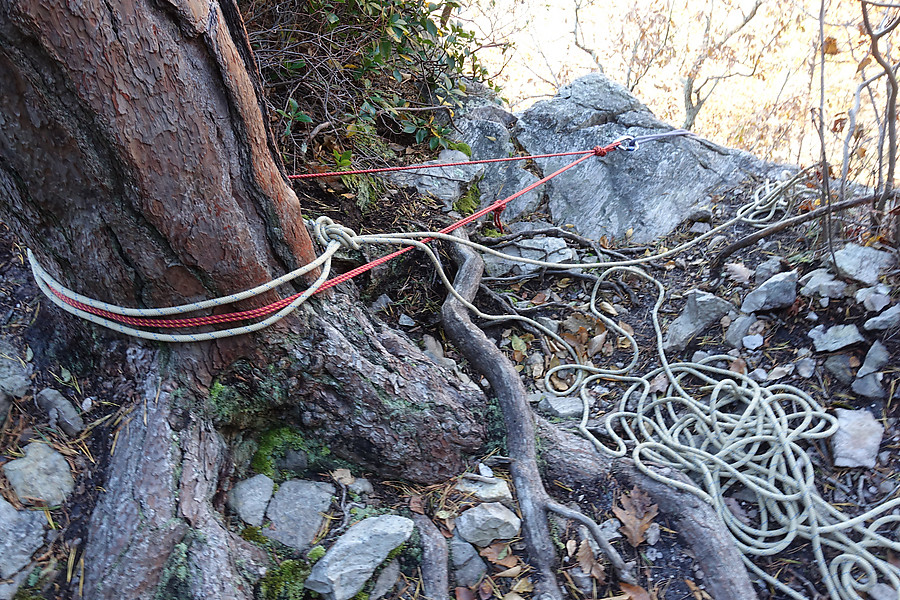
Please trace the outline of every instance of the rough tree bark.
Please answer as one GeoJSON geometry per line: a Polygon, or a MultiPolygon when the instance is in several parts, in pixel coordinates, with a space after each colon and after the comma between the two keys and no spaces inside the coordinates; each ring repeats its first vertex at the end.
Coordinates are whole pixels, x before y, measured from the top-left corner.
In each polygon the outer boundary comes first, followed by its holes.
{"type": "MultiPolygon", "coordinates": [[[[314,253],[295,196],[285,178],[260,106],[258,79],[241,19],[232,0],[89,0],[77,3],[0,0],[0,215],[56,277],[80,293],[127,306],[164,306],[227,294],[252,287],[310,260],[314,253]]],[[[249,598],[263,557],[225,527],[212,502],[230,468],[227,438],[238,426],[297,425],[329,445],[335,453],[385,476],[430,483],[457,474],[484,439],[482,392],[443,372],[404,337],[371,321],[352,299],[338,292],[258,336],[162,349],[136,345],[129,354],[148,417],[124,420],[82,548],[85,557],[84,598],[249,598]],[[234,386],[236,402],[226,414],[210,410],[206,391],[214,380],[234,386]],[[189,577],[171,577],[185,566],[189,577]]]]}

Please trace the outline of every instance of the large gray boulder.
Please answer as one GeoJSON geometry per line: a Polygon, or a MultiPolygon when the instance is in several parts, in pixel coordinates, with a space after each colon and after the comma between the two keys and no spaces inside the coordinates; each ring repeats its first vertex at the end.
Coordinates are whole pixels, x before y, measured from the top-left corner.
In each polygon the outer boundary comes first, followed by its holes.
{"type": "Polygon", "coordinates": [[[414,526],[413,520],[395,515],[385,515],[365,519],[349,528],[314,566],[304,585],[306,588],[322,594],[326,600],[348,600],[360,591],[379,565],[385,561],[390,552],[405,542],[411,536],[414,526]]]}
{"type": "MultiPolygon", "coordinates": [[[[645,243],[671,231],[718,190],[736,185],[750,173],[768,173],[769,167],[747,153],[722,148],[706,141],[683,137],[645,143],[635,152],[614,152],[603,158],[593,158],[553,179],[545,188],[553,221],[558,225],[573,224],[580,234],[594,238],[602,236],[620,237],[633,227],[633,242],[645,243]]],[[[554,98],[539,102],[520,115],[514,134],[529,155],[584,150],[607,144],[624,135],[638,136],[671,131],[671,127],[660,121],[626,89],[599,73],[592,73],[562,88],[554,98]]],[[[536,159],[537,167],[546,175],[572,161],[571,157],[536,159]]]]}
{"type": "Polygon", "coordinates": [[[0,579],[8,579],[28,565],[34,552],[44,544],[44,514],[38,511],[18,511],[10,504],[0,496],[0,579]]]}
{"type": "MultiPolygon", "coordinates": [[[[274,481],[263,473],[249,479],[238,482],[228,494],[227,499],[227,505],[245,522],[252,526],[258,527],[262,525],[266,510],[274,490],[274,481]]],[[[328,492],[328,503],[332,492],[328,492]]]]}
{"type": "Polygon", "coordinates": [[[663,343],[663,350],[678,352],[684,350],[693,338],[707,329],[726,315],[737,311],[731,303],[712,294],[695,289],[689,291],[686,295],[685,307],[682,313],[668,326],[663,343]]]}

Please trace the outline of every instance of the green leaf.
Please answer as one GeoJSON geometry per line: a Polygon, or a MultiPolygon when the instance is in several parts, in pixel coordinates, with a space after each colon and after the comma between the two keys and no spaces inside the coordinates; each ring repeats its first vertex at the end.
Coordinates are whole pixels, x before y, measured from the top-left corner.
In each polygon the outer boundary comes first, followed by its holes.
{"type": "Polygon", "coordinates": [[[512,348],[517,351],[523,352],[527,351],[527,346],[525,342],[520,338],[517,335],[513,334],[510,339],[512,348]]]}
{"type": "Polygon", "coordinates": [[[326,12],[326,19],[330,24],[334,24],[338,22],[340,18],[336,14],[332,12],[328,12],[327,14],[326,12]]]}

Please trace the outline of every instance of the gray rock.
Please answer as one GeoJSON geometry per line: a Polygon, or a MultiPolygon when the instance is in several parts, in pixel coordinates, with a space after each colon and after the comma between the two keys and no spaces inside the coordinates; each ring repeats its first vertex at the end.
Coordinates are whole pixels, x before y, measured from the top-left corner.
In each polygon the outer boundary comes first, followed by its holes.
{"type": "Polygon", "coordinates": [[[747,374],[750,378],[758,382],[762,382],[766,381],[768,377],[768,373],[765,369],[761,368],[757,368],[747,374]]]}
{"type": "Polygon", "coordinates": [[[402,326],[407,327],[413,327],[417,324],[415,320],[411,317],[405,313],[401,313],[398,319],[398,323],[402,326]]]}
{"type": "MultiPolygon", "coordinates": [[[[414,188],[421,194],[431,196],[449,206],[461,197],[470,184],[482,175],[484,169],[483,165],[465,165],[452,167],[420,169],[394,172],[387,175],[387,179],[394,184],[401,187],[414,188]]],[[[445,150],[440,153],[439,159],[423,163],[427,165],[446,163],[466,162],[470,159],[462,152],[455,150],[445,150]]]]}
{"type": "Polygon", "coordinates": [[[842,275],[868,285],[875,285],[878,281],[881,272],[892,266],[894,259],[891,253],[877,250],[873,248],[848,243],[844,248],[835,252],[835,266],[842,275]]]}
{"type": "Polygon", "coordinates": [[[796,298],[798,275],[796,270],[775,274],[746,296],[741,306],[741,312],[749,313],[786,307],[791,306],[796,298]]]}
{"type": "Polygon", "coordinates": [[[372,591],[369,595],[369,600],[379,600],[388,594],[396,584],[399,578],[400,572],[400,563],[395,559],[387,564],[379,574],[373,586],[372,591]]]}
{"type": "Polygon", "coordinates": [[[467,119],[474,119],[490,121],[503,125],[506,128],[512,127],[519,120],[516,116],[499,106],[492,104],[479,106],[466,110],[463,116],[467,119]]]}
{"type": "Polygon", "coordinates": [[[468,587],[475,585],[481,580],[487,569],[486,565],[473,545],[466,541],[456,532],[449,542],[450,561],[455,582],[457,586],[468,587]]]}
{"type": "Polygon", "coordinates": [[[773,257],[759,264],[755,270],[754,277],[754,281],[758,284],[765,282],[773,276],[783,271],[782,260],[777,257],[773,257]]]}
{"type": "Polygon", "coordinates": [[[704,222],[694,222],[689,229],[690,233],[704,234],[710,231],[712,227],[710,223],[704,222]]]}
{"type": "Polygon", "coordinates": [[[31,563],[31,556],[44,544],[44,515],[38,511],[18,511],[10,504],[0,496],[0,556],[0,579],[8,579],[31,563]]]}
{"type": "Polygon", "coordinates": [[[892,329],[900,325],[900,304],[890,307],[879,315],[869,319],[864,324],[864,328],[868,331],[892,329]]]}
{"type": "Polygon", "coordinates": [[[309,462],[309,458],[306,452],[292,448],[286,448],[283,455],[276,458],[274,464],[276,472],[282,472],[291,473],[297,476],[301,476],[305,474],[308,468],[309,462]]]}
{"type": "Polygon", "coordinates": [[[741,315],[734,320],[729,326],[724,336],[724,341],[734,348],[741,348],[743,345],[742,339],[747,336],[750,328],[756,320],[755,317],[748,315],[741,315]]]}
{"type": "Polygon", "coordinates": [[[272,523],[261,531],[266,536],[299,550],[304,550],[309,547],[324,519],[323,513],[330,506],[335,490],[332,484],[302,480],[291,480],[281,484],[270,501],[266,510],[266,516],[272,523]]]}
{"type": "Polygon", "coordinates": [[[371,482],[365,478],[355,478],[354,482],[347,486],[348,491],[352,492],[361,496],[374,493],[374,488],[371,482]]]}
{"type": "Polygon", "coordinates": [[[580,396],[576,397],[568,396],[561,397],[550,394],[546,394],[541,400],[538,405],[538,409],[551,416],[564,419],[579,418],[582,416],[583,408],[583,403],[580,396]]]}
{"type": "Polygon", "coordinates": [[[850,410],[838,408],[835,412],[838,422],[838,429],[831,439],[831,445],[834,458],[834,465],[838,467],[863,467],[874,468],[882,437],[884,428],[867,410],[850,410]]]}
{"type": "MultiPolygon", "coordinates": [[[[519,240],[515,246],[509,246],[502,249],[505,254],[512,256],[548,262],[577,262],[577,253],[564,242],[561,238],[538,236],[533,238],[519,240]]],[[[489,254],[484,255],[485,271],[490,277],[501,277],[509,274],[522,275],[534,273],[540,270],[539,266],[503,259],[489,254]]]]}
{"type": "Polygon", "coordinates": [[[34,442],[27,445],[24,450],[25,456],[7,463],[3,467],[6,476],[20,500],[24,503],[30,503],[35,500],[51,505],[61,505],[74,489],[74,482],[69,465],[61,454],[46,444],[34,442]]]}
{"type": "Polygon", "coordinates": [[[900,596],[897,589],[894,588],[885,583],[877,582],[870,589],[866,590],[867,598],[870,600],[897,600],[900,596]]]}
{"type": "Polygon", "coordinates": [[[853,369],[851,366],[851,356],[844,354],[829,356],[824,363],[824,369],[833,375],[843,384],[850,384],[854,377],[853,369]]]}
{"type": "Polygon", "coordinates": [[[810,296],[817,294],[825,298],[841,298],[845,293],[847,286],[845,282],[835,279],[834,275],[826,269],[817,269],[803,276],[798,282],[803,286],[800,291],[801,295],[810,296]]]}
{"type": "Polygon", "coordinates": [[[743,347],[749,350],[755,350],[761,347],[764,343],[764,339],[762,335],[758,334],[751,334],[743,337],[741,341],[743,347]]]}
{"type": "Polygon", "coordinates": [[[498,539],[510,539],[518,535],[522,521],[510,510],[499,503],[483,503],[463,512],[456,520],[456,529],[464,540],[479,546],[486,546],[498,539]]]}
{"type": "Polygon", "coordinates": [[[855,379],[851,385],[851,389],[855,394],[872,399],[886,399],[887,393],[881,382],[884,376],[883,373],[871,373],[863,377],[855,379]]]}
{"type": "Polygon", "coordinates": [[[668,327],[663,345],[664,351],[681,351],[686,347],[692,338],[705,330],[718,321],[727,314],[735,310],[734,306],[729,302],[709,293],[691,289],[686,295],[687,298],[683,312],[668,327]]]}
{"type": "Polygon", "coordinates": [[[794,363],[795,365],[796,371],[799,376],[805,379],[809,379],[815,373],[816,361],[811,358],[806,357],[798,360],[794,363]]]}
{"type": "Polygon", "coordinates": [[[857,373],[857,377],[863,377],[876,372],[882,369],[887,364],[890,359],[890,354],[882,343],[876,340],[872,345],[867,353],[863,364],[857,373]]]}
{"type": "Polygon", "coordinates": [[[889,287],[883,284],[878,285],[857,290],[855,297],[856,302],[863,304],[867,311],[872,312],[879,312],[885,307],[890,304],[889,287]]]}
{"type": "Polygon", "coordinates": [[[457,491],[464,494],[470,494],[482,502],[498,502],[511,506],[513,498],[507,482],[501,479],[497,479],[493,482],[470,480],[472,479],[462,478],[454,485],[457,491]]]}
{"type": "Polygon", "coordinates": [[[245,523],[258,527],[262,525],[268,504],[272,496],[274,488],[274,481],[264,474],[259,474],[249,479],[238,482],[228,493],[227,504],[245,523]]]}
{"type": "MultiPolygon", "coordinates": [[[[480,113],[473,111],[458,121],[462,139],[472,148],[472,160],[478,160],[509,157],[515,153],[515,148],[511,142],[509,133],[505,125],[478,117],[480,113]]],[[[481,207],[486,206],[526,188],[539,179],[534,174],[524,169],[520,161],[485,165],[484,174],[478,184],[481,197],[481,207]]],[[[507,203],[502,215],[503,221],[511,221],[523,214],[533,212],[540,203],[539,190],[533,190],[507,203]]]]}
{"type": "Polygon", "coordinates": [[[29,574],[28,570],[22,570],[17,573],[7,582],[0,582],[0,600],[13,600],[19,589],[26,580],[29,574]]]}
{"type": "Polygon", "coordinates": [[[809,331],[808,336],[812,339],[816,351],[821,352],[829,352],[838,350],[853,344],[865,341],[859,332],[856,326],[852,325],[836,325],[831,327],[826,330],[824,325],[820,325],[809,331]]]}
{"type": "Polygon", "coordinates": [[[56,390],[51,388],[46,388],[36,395],[36,400],[41,409],[47,413],[52,418],[55,416],[58,426],[69,436],[75,436],[84,429],[85,425],[83,420],[76,409],[69,400],[56,390]]]}
{"type": "MultiPolygon", "coordinates": [[[[595,239],[605,235],[619,239],[632,227],[634,243],[645,243],[669,232],[693,213],[695,208],[718,189],[741,181],[747,172],[766,170],[761,162],[749,155],[717,147],[710,143],[685,137],[675,137],[643,144],[635,153],[614,152],[603,158],[594,158],[560,175],[546,188],[553,222],[559,225],[573,224],[582,235],[595,239]]],[[[626,89],[600,73],[592,73],[560,89],[556,97],[536,104],[520,115],[515,131],[516,138],[529,154],[535,154],[586,149],[607,144],[625,134],[640,135],[670,131],[670,127],[660,121],[626,89]]],[[[571,158],[536,159],[538,167],[544,176],[571,162],[571,158]]]]}
{"type": "Polygon", "coordinates": [[[383,515],[362,520],[349,528],[314,566],[304,585],[308,589],[320,593],[328,600],[348,600],[360,591],[379,565],[383,563],[391,551],[405,542],[410,536],[414,527],[413,520],[394,515],[383,515]]]}
{"type": "Polygon", "coordinates": [[[14,358],[18,354],[13,346],[4,340],[0,339],[0,396],[4,393],[13,398],[21,398],[27,393],[31,383],[29,376],[29,368],[14,358]]]}

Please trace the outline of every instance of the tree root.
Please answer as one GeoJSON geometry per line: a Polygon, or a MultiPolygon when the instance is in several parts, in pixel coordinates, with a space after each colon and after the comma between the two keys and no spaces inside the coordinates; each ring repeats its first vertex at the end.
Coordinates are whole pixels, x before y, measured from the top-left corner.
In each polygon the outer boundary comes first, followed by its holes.
{"type": "Polygon", "coordinates": [[[426,515],[413,514],[412,518],[422,537],[423,555],[421,563],[421,568],[424,591],[424,599],[429,600],[449,600],[448,549],[446,540],[431,520],[426,515]]]}
{"type": "MultiPolygon", "coordinates": [[[[523,534],[532,567],[536,569],[539,579],[536,585],[536,597],[563,598],[553,570],[556,565],[556,550],[550,538],[547,513],[551,501],[544,487],[536,461],[535,432],[531,410],[526,399],[526,391],[519,375],[505,356],[483,332],[471,322],[466,308],[455,297],[449,296],[442,308],[443,325],[448,336],[471,364],[488,379],[500,405],[506,427],[508,452],[512,459],[510,470],[517,493],[523,520],[523,534]]],[[[453,284],[463,298],[472,299],[478,288],[484,264],[479,255],[466,246],[455,244],[450,250],[459,267],[453,284]]],[[[634,581],[629,572],[616,568],[617,576],[624,581],[634,581]]],[[[466,233],[459,231],[454,234],[462,237],[466,233]]],[[[619,564],[624,565],[619,557],[619,564]]]]}
{"type": "MultiPolygon", "coordinates": [[[[548,466],[547,476],[569,485],[596,486],[598,481],[613,476],[625,488],[636,486],[648,494],[659,507],[660,513],[672,520],[685,544],[690,547],[696,562],[702,568],[707,592],[717,600],[756,600],[756,595],[740,553],[724,523],[713,508],[692,494],[678,490],[649,477],[637,469],[630,459],[619,459],[611,462],[601,460],[590,442],[576,435],[563,431],[538,417],[537,428],[545,449],[542,455],[548,466]]],[[[688,479],[682,474],[666,468],[661,474],[678,479],[688,479]]]]}

